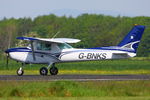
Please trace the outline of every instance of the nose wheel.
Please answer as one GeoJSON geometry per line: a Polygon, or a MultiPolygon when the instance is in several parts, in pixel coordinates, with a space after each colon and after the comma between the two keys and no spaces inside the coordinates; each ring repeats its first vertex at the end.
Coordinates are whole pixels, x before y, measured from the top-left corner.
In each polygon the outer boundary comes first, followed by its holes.
{"type": "Polygon", "coordinates": [[[24,73],[23,68],[21,66],[17,71],[17,75],[20,76],[22,76],[24,73]]]}

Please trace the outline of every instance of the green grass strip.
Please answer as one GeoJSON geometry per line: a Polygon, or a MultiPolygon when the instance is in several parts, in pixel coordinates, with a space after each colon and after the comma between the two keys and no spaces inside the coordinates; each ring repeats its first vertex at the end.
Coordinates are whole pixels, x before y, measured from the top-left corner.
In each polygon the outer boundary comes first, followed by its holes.
{"type": "Polygon", "coordinates": [[[25,97],[20,98],[22,97],[12,97],[10,98],[0,98],[0,100],[150,100],[150,97],[27,97],[29,98],[25,97]]]}
{"type": "MultiPolygon", "coordinates": [[[[150,70],[121,70],[119,71],[115,70],[117,71],[111,70],[113,71],[103,70],[59,70],[59,74],[58,72],[59,75],[66,74],[84,74],[99,75],[119,75],[117,74],[121,75],[126,74],[132,74],[130,75],[134,74],[132,75],[141,74],[146,74],[144,75],[149,74],[150,74],[150,70]]],[[[0,70],[0,75],[16,75],[16,70],[0,70]]],[[[38,68],[37,70],[24,70],[24,75],[40,75],[39,72],[38,68]]]]}
{"type": "Polygon", "coordinates": [[[27,82],[9,81],[0,81],[0,96],[1,98],[14,97],[22,97],[26,98],[31,97],[37,98],[35,97],[121,97],[119,98],[124,97],[150,97],[150,81],[107,81],[89,82],[83,82],[65,81],[47,82],[27,82]]]}

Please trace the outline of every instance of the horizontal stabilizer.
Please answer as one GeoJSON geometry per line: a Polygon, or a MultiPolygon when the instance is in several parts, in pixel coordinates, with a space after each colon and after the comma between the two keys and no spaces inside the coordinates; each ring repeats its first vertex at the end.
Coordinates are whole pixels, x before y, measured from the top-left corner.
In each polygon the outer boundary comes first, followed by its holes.
{"type": "Polygon", "coordinates": [[[128,56],[128,54],[126,53],[113,53],[112,56],[112,58],[118,58],[116,59],[121,58],[127,58],[128,56]]]}

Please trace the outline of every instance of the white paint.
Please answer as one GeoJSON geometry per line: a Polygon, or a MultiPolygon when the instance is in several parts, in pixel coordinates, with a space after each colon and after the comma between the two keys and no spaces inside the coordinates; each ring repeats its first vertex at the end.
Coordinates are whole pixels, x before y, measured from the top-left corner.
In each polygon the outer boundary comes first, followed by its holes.
{"type": "Polygon", "coordinates": [[[43,54],[39,53],[35,53],[35,56],[36,60],[34,61],[33,59],[32,52],[12,52],[9,54],[12,59],[23,62],[28,63],[39,63],[48,64],[58,62],[68,62],[72,61],[70,62],[81,61],[88,61],[99,60],[116,59],[127,58],[136,56],[136,54],[134,53],[127,52],[115,50],[103,50],[87,49],[67,49],[65,50],[66,49],[62,50],[58,60],[55,56],[52,56],[46,52],[45,53],[47,54],[41,53],[43,54]],[[92,54],[93,56],[90,55],[92,54]]]}
{"type": "Polygon", "coordinates": [[[134,36],[129,37],[132,39],[134,39],[134,36]]]}

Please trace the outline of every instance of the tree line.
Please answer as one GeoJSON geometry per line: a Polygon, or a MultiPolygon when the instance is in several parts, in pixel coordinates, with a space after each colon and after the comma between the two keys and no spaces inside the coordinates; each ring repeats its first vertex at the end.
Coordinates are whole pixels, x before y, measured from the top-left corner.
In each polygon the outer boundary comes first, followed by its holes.
{"type": "Polygon", "coordinates": [[[13,18],[6,19],[8,18],[3,18],[0,22],[0,52],[4,52],[7,48],[14,47],[20,43],[19,40],[16,40],[16,37],[23,36],[38,37],[47,38],[51,38],[58,32],[60,33],[55,37],[60,38],[74,38],[81,39],[81,43],[73,44],[74,47],[81,48],[101,47],[102,46],[114,46],[118,44],[129,31],[130,31],[134,24],[146,25],[146,29],[142,39],[141,42],[140,46],[138,50],[138,56],[150,56],[150,44],[149,46],[150,40],[150,17],[141,16],[139,17],[124,17],[118,16],[116,17],[103,15],[89,14],[83,14],[75,18],[70,16],[71,17],[62,16],[60,17],[53,14],[49,14],[51,15],[47,15],[39,16],[33,19],[29,18],[21,18],[17,19],[13,18]]]}

